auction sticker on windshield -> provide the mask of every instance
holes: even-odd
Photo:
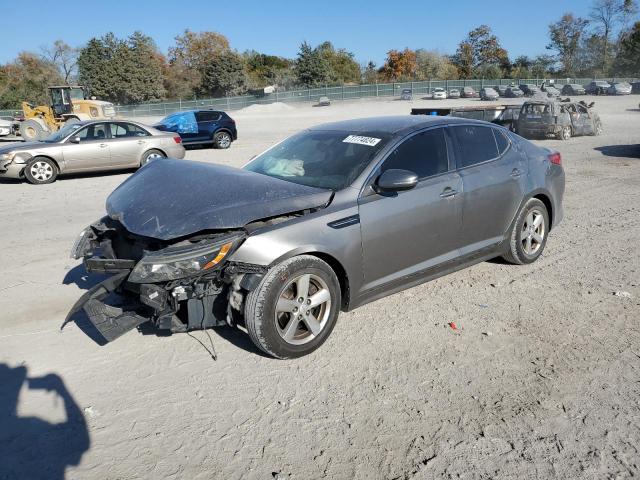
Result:
[[[374,146],[378,144],[382,139],[371,137],[362,136],[354,135],[350,135],[343,140],[344,143],[351,143],[370,146]]]

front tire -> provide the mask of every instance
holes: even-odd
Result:
[[[38,120],[34,119],[26,119],[20,123],[20,133],[22,137],[26,142],[42,140],[47,137],[49,133],[41,124]]]
[[[270,269],[257,288],[248,294],[245,303],[245,323],[250,337],[256,346],[269,355],[281,359],[301,357],[314,351],[324,343],[335,326],[339,313],[341,302],[341,292],[339,282],[334,272],[327,263],[314,256],[303,255],[286,260]]]
[[[25,178],[32,184],[38,185],[51,183],[55,181],[59,172],[57,165],[51,159],[44,157],[36,157],[28,162],[24,170]]]
[[[549,219],[549,214],[546,207],[543,202],[536,198],[532,198],[526,202],[519,212],[511,232],[508,252],[502,257],[508,262],[519,265],[532,263],[537,260],[545,248],[550,224]]]
[[[558,134],[558,139],[561,140],[566,141],[570,139],[572,135],[572,131],[570,126],[566,125],[568,126],[563,126],[561,130]]]
[[[220,149],[228,149],[232,142],[231,136],[228,132],[224,131],[220,131],[215,134],[213,143],[215,148]]]

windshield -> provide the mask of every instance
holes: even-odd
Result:
[[[340,190],[351,184],[389,140],[389,135],[378,132],[351,134],[340,131],[305,131],[289,138],[260,155],[243,168],[247,170],[299,184],[313,187]]]
[[[59,142],[65,138],[73,132],[84,126],[78,123],[70,124],[65,126],[61,129],[44,139],[44,142],[51,143],[55,143]]]

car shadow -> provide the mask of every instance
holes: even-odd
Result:
[[[596,147],[594,149],[600,152],[604,155],[610,157],[626,158],[635,159],[640,159],[640,144],[631,144],[629,145],[612,145]]]
[[[40,479],[61,480],[65,479],[65,468],[78,465],[83,455],[90,448],[90,438],[87,423],[82,411],[66,387],[61,377],[53,373],[40,377],[29,377],[27,367],[23,365],[15,367],[0,362],[0,446],[0,479]],[[56,395],[56,401],[61,400],[66,414],[66,421],[54,423],[34,416],[19,416],[19,397],[37,389]]]

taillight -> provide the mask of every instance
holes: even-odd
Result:
[[[562,164],[562,160],[561,155],[559,152],[555,152],[548,155],[548,157],[549,161],[553,164],[560,165]]]
[[[181,144],[182,142],[182,140],[180,136],[177,136],[173,137],[174,142],[177,144]]]

